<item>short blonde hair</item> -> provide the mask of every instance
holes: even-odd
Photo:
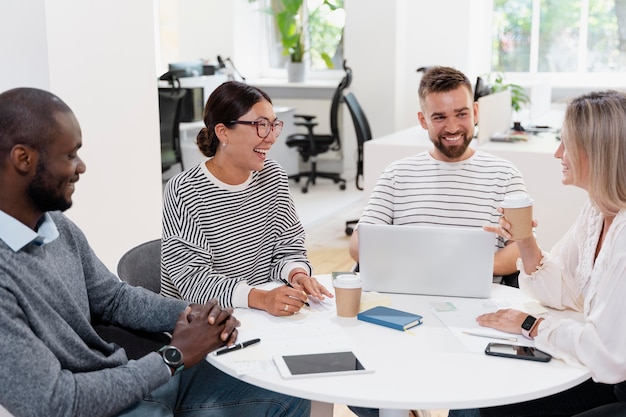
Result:
[[[571,101],[567,108],[563,125],[563,142],[573,166],[569,167],[576,180],[580,180],[579,163],[583,153],[587,156],[589,163],[588,191],[590,198],[605,215],[616,215],[619,210],[626,208],[626,94],[612,90],[589,93],[578,97]]]

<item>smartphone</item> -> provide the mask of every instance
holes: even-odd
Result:
[[[365,373],[373,372],[373,369],[366,367],[362,361],[358,359],[352,351],[339,351],[337,352],[329,352],[309,354],[289,355],[282,355],[274,357],[274,361],[280,373],[283,378],[293,378],[315,376],[338,375]]]
[[[547,362],[551,360],[551,355],[538,349],[531,347],[492,342],[488,344],[485,350],[485,354],[489,355],[536,361],[543,362]]]

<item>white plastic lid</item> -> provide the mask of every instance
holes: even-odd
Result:
[[[534,201],[528,194],[524,193],[516,193],[505,196],[505,197],[501,204],[501,208],[519,208],[531,206],[533,205]]]
[[[354,288],[362,288],[362,282],[361,278],[357,275],[353,274],[343,274],[337,276],[333,281],[334,287],[347,289]]]

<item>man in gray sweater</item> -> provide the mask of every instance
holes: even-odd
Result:
[[[301,416],[309,414],[310,402],[256,388],[222,373],[208,364],[204,357],[216,348],[236,342],[238,322],[230,309],[223,309],[213,300],[202,306],[162,297],[147,290],[127,285],[112,275],[93,252],[82,232],[62,212],[71,206],[75,185],[86,166],[77,153],[82,144],[80,127],[71,109],[55,95],[39,89],[19,88],[0,93],[0,315],[2,371],[0,375],[0,404],[16,416],[175,416]],[[151,332],[173,331],[170,344],[137,360],[129,360],[123,349],[102,339],[93,328],[95,321]]]

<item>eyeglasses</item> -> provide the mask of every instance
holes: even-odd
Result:
[[[232,124],[240,124],[254,126],[256,127],[257,133],[258,136],[263,139],[267,138],[272,130],[274,131],[274,136],[278,137],[282,131],[284,123],[283,121],[278,120],[271,122],[267,119],[263,118],[255,121],[233,120],[227,123]]]

